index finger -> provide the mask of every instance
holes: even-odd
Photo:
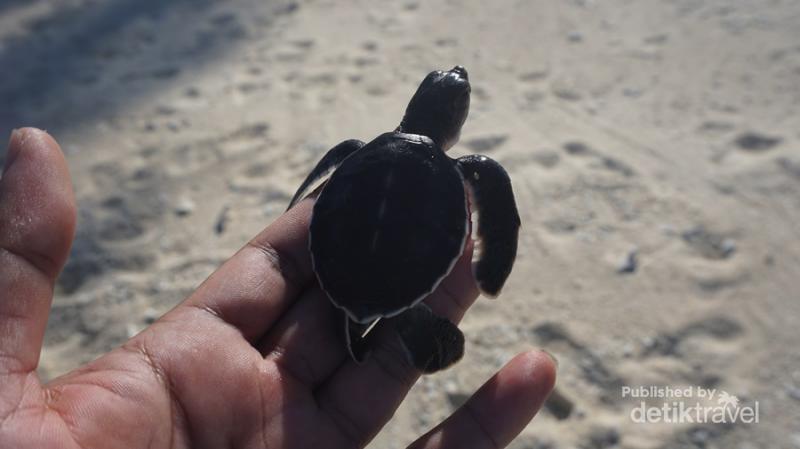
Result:
[[[255,237],[211,275],[193,294],[179,305],[176,310],[189,307],[205,310],[238,330],[252,344],[271,327],[287,308],[313,280],[313,275],[308,247],[308,228],[314,201],[307,198],[285,213]]]

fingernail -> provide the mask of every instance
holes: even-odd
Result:
[[[545,349],[540,349],[540,351],[548,356],[553,362],[556,368],[558,368],[559,364],[558,360],[555,356],[555,355]]]
[[[5,174],[12,164],[16,158],[19,152],[20,145],[14,145],[15,139],[20,138],[19,133],[20,133],[18,129],[13,129],[11,133],[5,156],[5,161],[2,173]]]

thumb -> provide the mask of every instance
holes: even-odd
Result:
[[[54,282],[66,259],[73,239],[76,218],[75,204],[66,161],[57,143],[47,133],[33,128],[26,128],[12,132],[0,185],[0,375],[16,372],[30,372],[37,366],[52,297]]]

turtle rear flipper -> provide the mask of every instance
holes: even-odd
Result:
[[[292,199],[287,209],[291,209],[295,204],[304,198],[310,193],[310,189],[314,183],[328,175],[340,165],[348,157],[366,144],[359,140],[351,139],[342,142],[330,149],[317,164],[298,189]]]
[[[512,268],[516,255],[519,228],[521,224],[516,205],[509,176],[500,164],[486,156],[478,155],[471,155],[457,159],[458,167],[470,188],[472,207],[478,214],[477,234],[480,241],[480,255],[474,267],[474,274],[480,290],[489,297],[496,297],[500,292]]]
[[[395,327],[411,364],[424,373],[432,373],[448,367],[460,360],[464,351],[464,336],[455,324],[444,318],[435,315],[429,307],[423,303],[420,303],[392,319]]]

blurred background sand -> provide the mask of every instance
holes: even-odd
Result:
[[[480,152],[499,160],[510,172],[523,221],[518,261],[501,298],[479,301],[461,326],[468,338],[466,358],[451,370],[422,379],[371,448],[400,448],[441,419],[515,353],[529,347],[544,347],[560,359],[558,394],[511,447],[518,448],[800,448],[800,125],[800,2],[788,0],[508,1],[420,2],[312,1],[0,0],[0,136],[21,125],[44,127],[58,139],[68,156],[79,206],[79,227],[71,258],[58,286],[40,371],[44,378],[52,378],[123,342],[182,299],[238,247],[282,212],[295,189],[326,149],[345,138],[369,139],[396,126],[414,89],[428,71],[460,64],[468,68],[473,85],[472,111],[452,156]],[[625,386],[716,387],[760,408],[760,424],[636,424],[629,415],[638,402],[620,395]]]

